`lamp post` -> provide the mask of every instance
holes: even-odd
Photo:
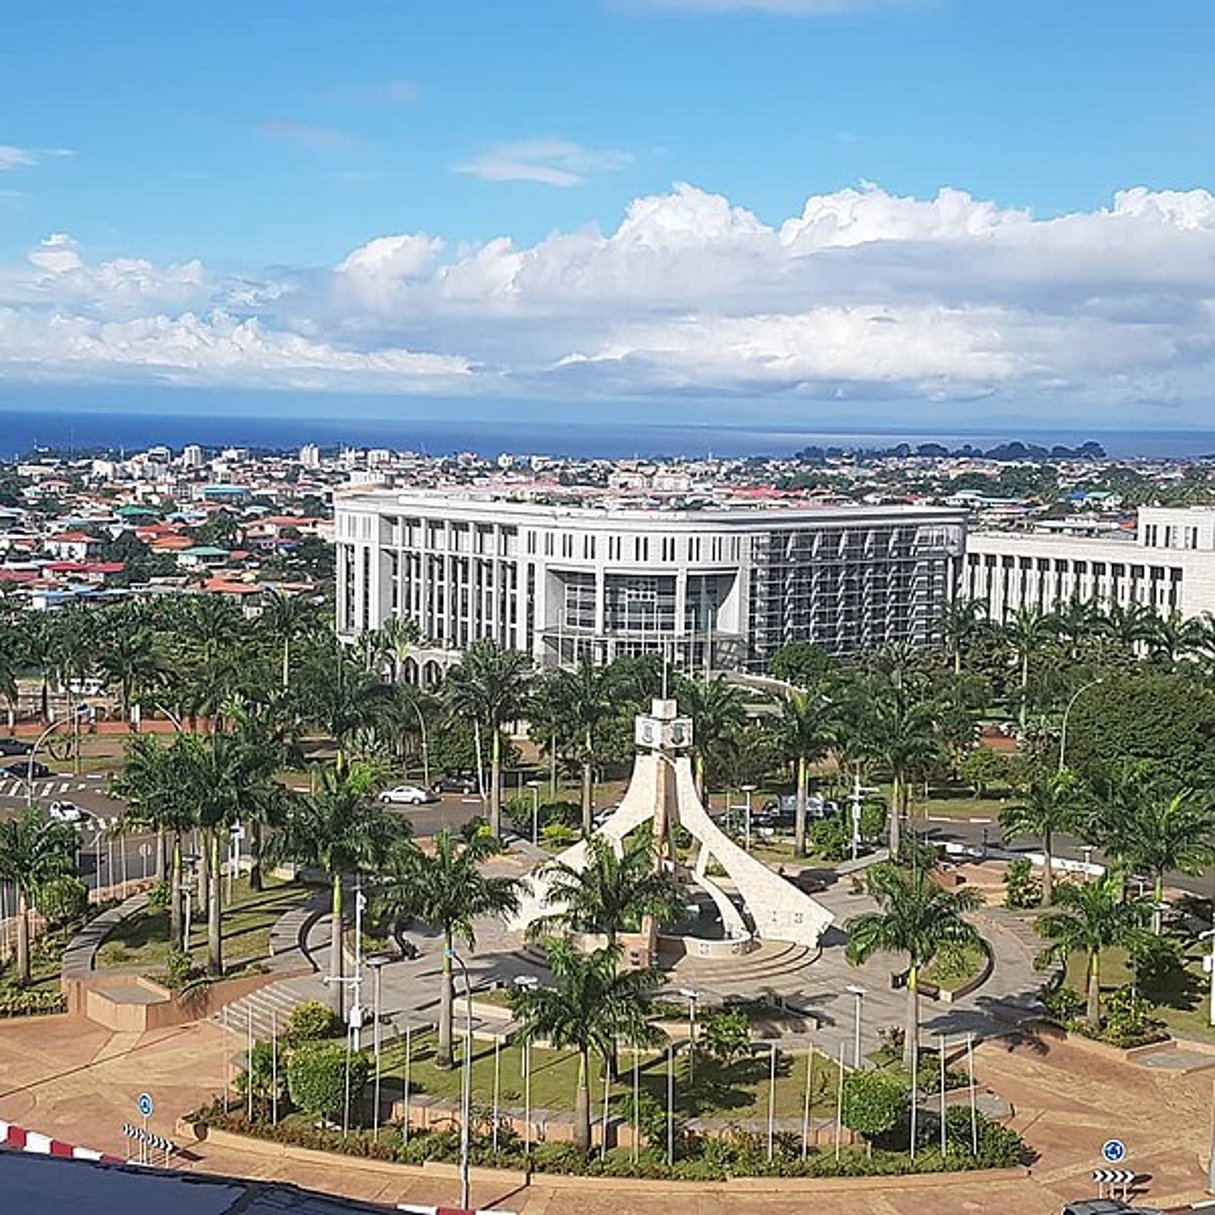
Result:
[[[1057,772],[1063,772],[1065,767],[1065,753],[1068,723],[1071,712],[1076,702],[1083,693],[1103,683],[1104,676],[1099,676],[1086,684],[1081,686],[1071,697],[1065,709],[1061,723],[1059,752]]]
[[[741,790],[745,795],[744,849],[749,853],[751,846],[752,816],[752,794],[756,791],[757,785],[742,785]]]
[[[681,988],[678,993],[688,1001],[689,1033],[689,1067],[688,1071],[690,1084],[694,1082],[695,1057],[696,1053],[696,1017],[698,993],[694,988]]]
[[[25,762],[26,806],[32,806],[34,781],[33,769],[38,751],[42,744],[54,731],[67,723],[67,719],[58,719],[42,732],[36,740]]]
[[[534,780],[530,780],[526,782],[527,786],[532,792],[532,830],[531,834],[533,846],[538,846],[538,818],[539,790],[541,782]]]
[[[380,1117],[381,1069],[381,1047],[382,1043],[381,1014],[382,968],[392,959],[386,954],[374,954],[367,957],[367,964],[373,968],[374,978],[373,1009],[373,1042],[374,1064],[373,1113],[373,1138],[378,1141]]]
[[[411,706],[417,717],[420,729],[422,749],[423,781],[423,787],[429,789],[429,776],[428,739],[424,717],[418,704],[414,701],[409,701]]]
[[[466,964],[454,949],[448,949],[447,957],[459,967],[464,982],[466,1009],[465,1045],[462,1069],[460,1158],[461,1209],[468,1210],[470,1205],[470,1146],[469,1141],[471,1105],[472,1019],[470,980]]]
[[[851,984],[846,987],[846,991],[854,996],[854,1020],[853,1063],[854,1069],[859,1069],[861,1065],[861,1036],[862,1004],[868,990],[858,985]]]

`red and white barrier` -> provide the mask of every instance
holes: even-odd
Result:
[[[0,1146],[31,1153],[46,1154],[63,1158],[80,1159],[108,1163],[125,1163],[121,1158],[90,1149],[70,1144],[38,1132],[32,1131],[0,1119]]]
[[[491,1208],[479,1209],[471,1211],[461,1208],[453,1208],[421,1204],[398,1203],[396,1209],[409,1215],[514,1215],[514,1212]]]

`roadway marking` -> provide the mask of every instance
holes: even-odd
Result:
[[[61,782],[59,789],[59,793],[64,793],[68,791],[71,786],[70,782],[64,781],[66,782]]]
[[[994,821],[990,818],[973,817],[966,820],[972,824],[980,824],[989,825]]]

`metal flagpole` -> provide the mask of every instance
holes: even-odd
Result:
[[[253,1013],[251,1004],[247,1011],[247,1118],[249,1123],[253,1123]]]
[[[767,1161],[772,1162],[774,1151],[774,1126],[777,1047],[775,1039],[769,1044],[770,1054],[770,1078],[768,1108],[767,1141]]]
[[[402,1129],[402,1143],[408,1145],[410,1129],[410,1093],[411,1071],[412,1037],[412,1023],[406,1022],[406,1041],[402,1080],[403,1086],[403,1097],[404,1115]]]
[[[228,1036],[228,1012],[226,1004],[222,1010],[223,1026],[225,1031],[224,1038],[224,1086],[223,1090],[224,1110],[226,1115],[229,1111],[229,1097],[231,1086],[231,1059],[230,1044]]]
[[[801,1157],[804,1161],[808,1154],[808,1142],[814,1068],[814,1051],[812,1047],[808,1052],[803,1110]]]
[[[917,1040],[913,1040],[912,1047],[912,1065],[910,1121],[910,1141],[909,1148],[910,1158],[913,1163],[916,1155],[918,1111],[918,1068],[919,1064],[918,1039],[917,1031]]]
[[[524,1076],[525,1125],[524,1129],[525,1139],[525,1158],[530,1157],[532,1125],[531,1118],[531,1041],[524,1041],[522,1052],[522,1060]]]
[[[837,1059],[838,1075],[835,1132],[835,1158],[838,1162],[840,1156],[842,1128],[844,1070],[844,1046],[841,1042]]]
[[[940,1132],[940,1148],[943,1156],[946,1152],[947,1144],[946,1113],[946,1041],[944,1035],[939,1035],[939,1110]]]
[[[277,1012],[272,1010],[271,1016],[272,1072],[272,1089],[271,1093],[272,1105],[272,1122],[277,1125],[278,1119],[278,1068],[277,1045]]]
[[[500,1084],[500,1057],[501,1039],[499,1035],[495,1033],[494,1046],[493,1104],[492,1140],[492,1150],[496,1157],[498,1151],[499,1135],[499,1106]]]
[[[635,1042],[633,1049],[633,1132],[632,1159],[635,1164],[639,1157],[639,1134],[640,1130],[639,1093],[640,1087],[639,1064],[639,1048]]]
[[[667,1108],[667,1164],[669,1168],[673,1163],[674,1153],[674,1041],[668,1043]]]
[[[975,1087],[973,1053],[973,1034],[967,1034],[967,1046],[970,1098],[972,1154],[978,1156],[977,1098]]]
[[[600,1158],[602,1161],[606,1157],[609,1114],[610,1084],[610,1072],[609,1061],[605,1056],[603,1071],[603,1109],[601,1133]]]

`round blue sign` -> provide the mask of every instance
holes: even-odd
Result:
[[[1117,1139],[1112,1139],[1105,1142],[1102,1147],[1102,1156],[1108,1163],[1118,1163],[1126,1158],[1126,1148],[1124,1143]]]
[[[140,1094],[138,1098],[138,1110],[141,1116],[146,1118],[151,1116],[154,1106],[151,1095],[145,1092]]]

